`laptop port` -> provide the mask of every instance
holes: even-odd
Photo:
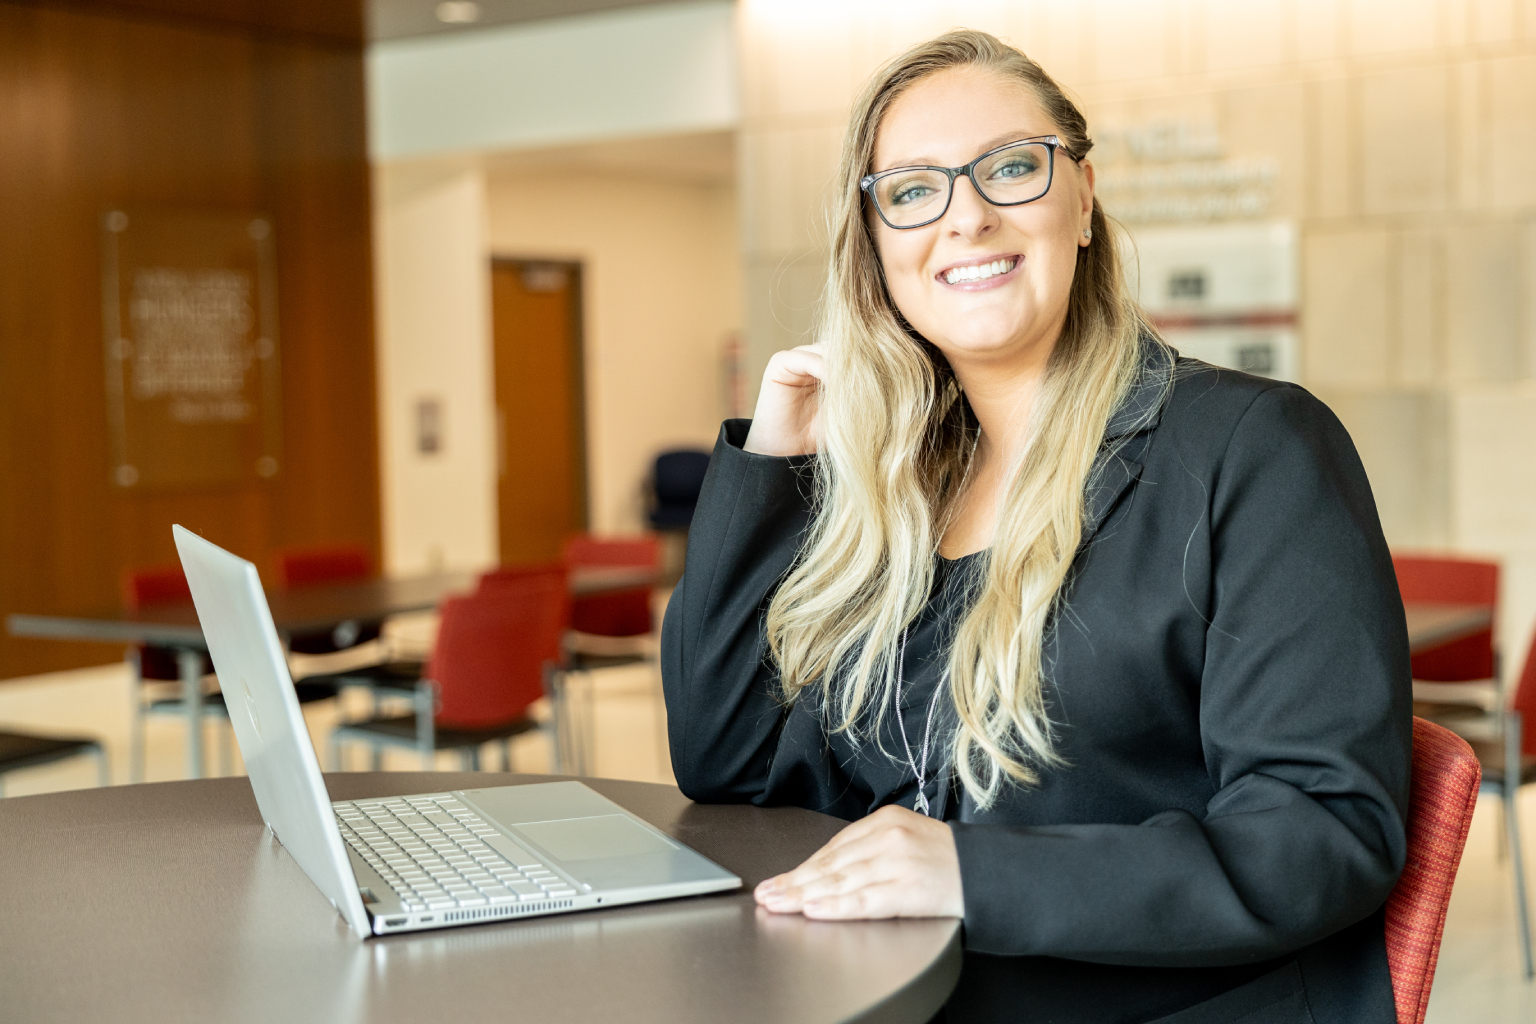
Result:
[[[385,920],[386,927],[387,926],[393,927],[402,925],[406,923],[407,919],[403,917],[397,917],[395,918],[389,918]]]

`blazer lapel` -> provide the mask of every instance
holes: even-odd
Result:
[[[1134,482],[1139,478],[1143,468],[1142,463],[1116,454],[1108,454],[1095,469],[1093,478],[1085,491],[1085,502],[1083,532],[1078,549],[1079,553],[1089,544],[1111,512]]]
[[[1143,463],[1125,453],[1128,447],[1140,455],[1143,447],[1130,443],[1133,437],[1150,432],[1157,426],[1167,394],[1176,352],[1161,343],[1147,339],[1141,370],[1135,383],[1106,426],[1102,452],[1085,487],[1084,522],[1079,552],[1087,546],[1118,503],[1142,473]]]

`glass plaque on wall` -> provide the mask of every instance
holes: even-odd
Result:
[[[123,489],[229,484],[277,475],[280,467],[280,383],[272,219],[253,213],[131,210],[108,211],[103,220],[103,306],[107,391],[113,481]]]

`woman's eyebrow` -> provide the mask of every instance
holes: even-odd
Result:
[[[974,155],[980,155],[1006,144],[1033,138],[1040,138],[1055,134],[1051,131],[1042,132],[1031,129],[1005,132],[997,135],[985,142],[976,150]],[[875,168],[874,174],[887,170],[918,166],[948,166],[938,159],[928,155],[919,155],[913,157],[890,161],[887,166]]]

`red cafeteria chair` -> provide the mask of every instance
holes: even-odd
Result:
[[[648,583],[639,587],[577,597],[573,603],[571,628],[577,633],[592,637],[625,638],[649,636],[653,631],[651,600],[652,586]],[[565,562],[571,569],[594,568],[613,568],[658,570],[660,563],[660,545],[657,537],[649,535],[631,538],[604,538],[591,535],[580,535],[567,540],[563,552]]]
[[[659,744],[665,748],[664,709],[656,666],[657,644],[652,604],[653,585],[650,581],[637,587],[579,596],[574,598],[571,631],[567,638],[565,671],[559,678],[560,687],[551,697],[558,702],[568,729],[560,754],[565,760],[560,770],[576,774],[588,774],[594,744],[591,673],[598,670],[635,665],[652,665]],[[606,537],[579,535],[568,539],[563,551],[566,564],[574,571],[585,569],[640,569],[655,577],[661,567],[661,548],[658,536]],[[570,685],[574,673],[586,676],[586,713],[578,715],[572,705],[577,695]]]
[[[547,690],[549,674],[557,670],[564,627],[569,615],[569,591],[563,567],[558,565],[503,581],[491,591],[449,598],[441,606],[437,636],[430,659],[416,671],[411,663],[391,663],[345,672],[345,682],[365,678],[382,692],[409,693],[415,704],[407,714],[382,714],[339,726],[332,734],[332,763],[340,769],[340,744],[350,741],[366,743],[373,747],[373,766],[379,769],[383,746],[415,748],[428,769],[437,750],[459,750],[469,770],[479,770],[479,749],[488,742],[500,741],[504,768],[510,768],[510,738],[539,726],[528,709]]]
[[[145,644],[131,646],[124,655],[132,676],[129,772],[131,783],[144,781],[145,743],[145,720],[147,716],[178,715],[184,717],[186,713],[180,687],[180,651],[174,648]],[[180,565],[132,568],[123,573],[121,598],[125,609],[131,613],[160,604],[191,604],[191,593]],[[228,721],[222,694],[216,689],[204,690],[203,713]],[[221,773],[227,775],[233,770],[227,729],[219,729],[219,756]],[[205,680],[214,670],[206,653],[197,654],[200,675]]]
[[[1413,755],[1407,831],[1408,846],[1405,867],[1386,904],[1385,938],[1398,1024],[1422,1024],[1426,1013],[1452,888],[1476,804],[1480,777],[1480,764],[1466,741],[1440,726],[1415,717],[1413,724]]]
[[[1536,736],[1524,736],[1522,698],[1536,704],[1536,687],[1522,682],[1513,702],[1506,700],[1501,687],[1500,659],[1491,626],[1466,637],[1420,651],[1412,656],[1416,715],[1441,724],[1469,740],[1483,767],[1483,790],[1498,795],[1514,881],[1524,971],[1527,978],[1535,976],[1516,795],[1522,783],[1536,777],[1536,771],[1526,776],[1522,758],[1523,749],[1536,753]],[[1394,567],[1404,602],[1414,601],[1487,606],[1496,620],[1501,567],[1496,562],[1440,556],[1394,555]],[[1528,656],[1524,677],[1535,671]]]
[[[1402,598],[1405,602],[1425,602],[1487,606],[1496,616],[1499,590],[1499,565],[1494,562],[1446,557],[1407,555],[1394,555],[1393,562]],[[1492,625],[1485,630],[1417,653],[1412,657],[1412,672],[1414,680],[1433,683],[1461,683],[1497,680],[1499,666]]]
[[[130,782],[142,782],[144,777],[145,717],[151,715],[186,715],[185,706],[180,692],[179,650],[153,645],[135,645],[125,655],[133,677],[132,718],[130,729]],[[178,564],[135,569],[124,572],[122,597],[125,608],[131,612],[158,604],[191,604],[191,593],[182,569]],[[295,683],[295,690],[301,705],[334,698],[338,693],[336,686],[306,681]],[[216,688],[205,690],[202,707],[204,715],[217,717],[227,724],[228,714],[222,693]],[[218,744],[220,769],[222,775],[232,775],[233,769],[229,730],[220,728]],[[214,670],[207,653],[198,653],[199,669],[205,680]],[[153,688],[146,699],[146,684]]]
[[[336,545],[291,549],[279,552],[276,557],[278,584],[284,591],[324,585],[366,581],[375,575],[370,551],[360,545]],[[289,639],[289,651],[302,654],[329,654],[377,639],[381,634],[382,621],[346,621],[328,631],[293,635]]]
[[[1455,730],[1467,729],[1472,734],[1467,737],[1482,766],[1482,790],[1499,796],[1514,878],[1517,917],[1521,934],[1524,972],[1527,978],[1536,977],[1523,864],[1517,797],[1520,787],[1536,779],[1536,729],[1524,730],[1523,723],[1528,719],[1536,720],[1536,651],[1536,636],[1533,637],[1510,705],[1475,719],[1460,717],[1448,719],[1446,725]]]

